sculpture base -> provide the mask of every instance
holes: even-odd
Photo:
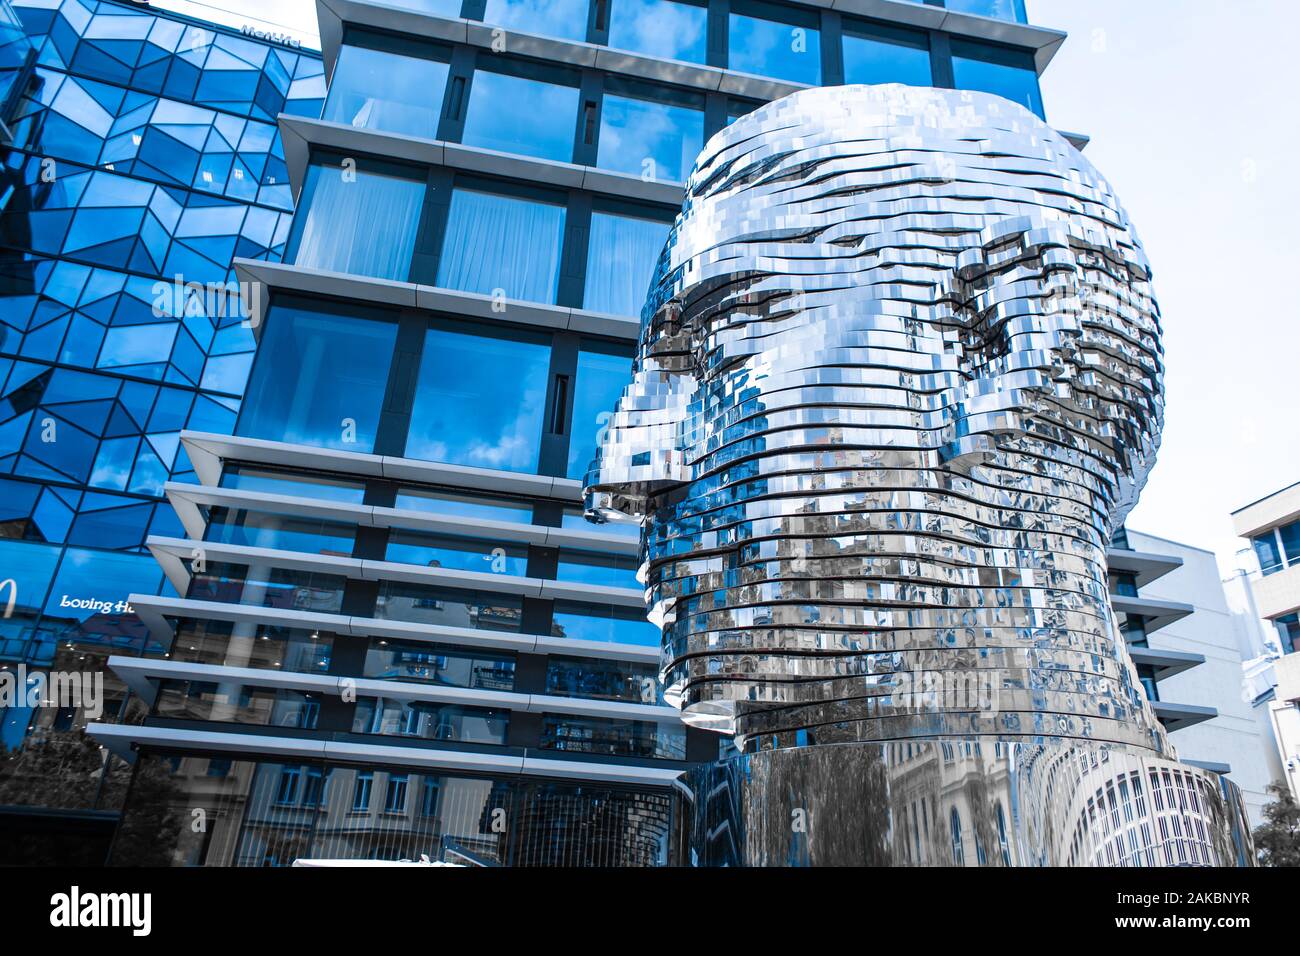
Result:
[[[684,778],[691,794],[689,859],[699,866],[951,866],[1251,866],[1255,861],[1245,810],[1237,787],[1217,774],[1135,749],[1083,741],[1009,744],[953,740],[919,743],[821,745],[737,755],[690,771]]]

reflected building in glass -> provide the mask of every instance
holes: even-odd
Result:
[[[719,738],[684,726],[657,690],[658,630],[645,620],[635,534],[591,527],[581,517],[580,481],[631,367],[641,304],[696,154],[709,136],[758,106],[808,85],[889,81],[996,92],[1042,114],[1037,79],[1064,35],[1027,24],[1019,0],[879,1],[837,8],[753,0],[397,0],[384,4],[319,0],[322,58],[109,0],[14,4],[37,53],[35,83],[10,127],[28,143],[4,164],[15,192],[2,221],[7,257],[2,444],[10,565],[21,595],[4,635],[14,663],[92,651],[115,699],[90,736],[68,735],[97,762],[100,744],[121,757],[76,807],[113,811],[130,785],[112,862],[281,866],[301,857],[446,858],[479,863],[680,863],[684,832],[672,784],[682,769],[717,757]],[[206,284],[239,280],[243,299],[163,297],[175,314],[155,316],[155,286],[178,275]],[[27,742],[43,711],[6,714],[6,744]],[[3,770],[0,803],[59,803],[65,796],[16,796],[20,774]],[[70,601],[132,597],[125,614],[58,606]],[[57,422],[58,444],[40,440],[45,418]],[[207,811],[207,830],[190,830],[192,807]],[[47,157],[66,178],[42,181]]]
[[[178,436],[185,427],[229,431],[236,419],[256,340],[224,295],[233,256],[280,260],[291,221],[290,185],[275,117],[284,112],[318,116],[325,91],[320,55],[250,39],[235,31],[112,1],[15,2],[0,4],[0,401],[0,577],[13,599],[0,623],[0,678],[37,691],[0,700],[0,858],[7,862],[102,862],[130,770],[81,732],[87,721],[128,718],[140,705],[104,663],[110,655],[163,656],[169,648],[151,637],[127,601],[132,592],[155,595],[169,588],[144,542],[149,534],[176,534],[181,527],[163,494],[168,480],[195,480]],[[97,698],[45,694],[42,683],[50,673],[103,678]]]

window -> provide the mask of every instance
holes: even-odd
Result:
[[[453,191],[446,234],[436,276],[436,285],[462,291],[553,304],[557,294],[566,209],[562,205],[461,188]]]
[[[974,90],[995,94],[1017,103],[1041,117],[1044,115],[1033,55],[1026,51],[953,39],[951,43],[954,81],[957,88]]]
[[[820,40],[817,14],[758,2],[734,2],[729,17],[729,67],[733,70],[794,82],[815,85],[821,82]]]
[[[302,306],[279,301],[269,313],[236,429],[238,435],[372,453],[396,337],[395,323],[358,317],[359,308],[344,309],[321,305]]]
[[[583,307],[595,311],[628,316],[639,316],[646,299],[658,260],[670,230],[670,222],[597,211],[592,213]]]
[[[655,665],[623,661],[550,656],[548,660],[546,693],[551,695],[609,700],[646,704],[658,703],[658,689]]]
[[[425,191],[425,182],[405,176],[345,166],[314,164],[308,170],[304,204],[294,221],[298,234],[294,263],[302,267],[401,281],[408,278]]]
[[[322,119],[355,127],[432,138],[436,137],[449,66],[431,51],[425,52],[416,44],[403,44],[396,38],[383,38],[384,50],[351,44],[353,35],[349,33],[349,42],[340,49]]]
[[[302,768],[285,766],[281,768],[275,796],[275,804],[290,805],[295,803],[297,799],[298,784]]]
[[[484,21],[489,24],[500,25],[524,32],[573,40],[584,41],[587,36],[588,14],[588,0],[487,0]]]
[[[365,660],[363,676],[377,679],[507,691],[513,690],[515,666],[514,657],[467,649],[462,650],[439,645],[376,638],[372,638]]]
[[[521,631],[522,601],[518,596],[393,582],[382,582],[374,614],[377,619],[407,621],[439,626],[517,632]]]
[[[462,141],[466,145],[572,163],[580,93],[576,85],[561,84],[505,71],[514,69],[510,61],[492,60],[494,69],[478,68],[472,77]],[[560,78],[563,74],[546,71],[547,77]]]
[[[389,774],[385,803],[385,813],[404,813],[406,808],[408,785],[408,776],[404,774]]]
[[[365,812],[369,810],[373,781],[373,771],[361,771],[355,777],[351,810],[355,812]]]
[[[661,634],[659,628],[645,619],[644,612],[638,609],[557,601],[553,613],[552,636],[577,640],[636,644],[644,646],[658,646]]]
[[[545,336],[525,331],[503,338],[469,333],[467,325],[449,324],[427,330],[405,454],[409,457],[511,471],[535,471],[538,461],[549,370],[549,347]]]
[[[561,550],[559,554],[557,576],[558,580],[602,586],[633,588],[640,588],[635,576],[638,562],[636,557],[574,550]]]
[[[1300,613],[1292,613],[1279,618],[1274,621],[1283,654],[1290,654],[1300,650]]]
[[[239,509],[233,510],[222,507],[211,509],[205,540],[216,542],[310,553],[350,556],[353,550],[355,535],[355,525],[293,515]]]
[[[359,504],[364,500],[365,483],[299,473],[271,471],[245,465],[228,464],[223,472],[220,483],[221,487],[288,496],[311,498]]]
[[[610,0],[609,46],[663,58],[699,63],[706,62],[707,34],[707,9],[704,3],[679,2],[675,0]]]
[[[686,744],[684,727],[680,724],[576,717],[568,715],[544,715],[540,744],[540,749],[646,758],[685,759]]]
[[[944,4],[949,10],[1021,23],[1027,22],[1024,0],[945,0]]]
[[[304,786],[302,804],[307,807],[316,807],[320,806],[324,790],[325,775],[321,768],[315,767],[308,770]]]
[[[607,427],[614,408],[623,390],[631,380],[632,359],[622,347],[610,346],[606,349],[595,345],[584,345],[578,356],[577,378],[571,419],[570,440],[566,473],[569,478],[582,479],[595,456],[597,442],[602,430]],[[593,530],[598,526],[590,525],[586,530]]]
[[[844,23],[843,48],[845,82],[849,84],[873,84],[894,82],[920,86],[931,86],[933,82],[927,36],[923,33],[889,27],[881,25],[853,24]]]
[[[1282,549],[1288,565],[1294,565],[1300,562],[1300,522],[1293,522],[1278,528],[1278,534]]]
[[[1262,573],[1267,575],[1282,569],[1283,563],[1277,537],[1275,531],[1271,530],[1265,533],[1251,538],[1252,545]]]
[[[964,866],[964,851],[961,818],[958,811],[955,807],[951,809],[950,818],[953,865]]]
[[[697,94],[672,92],[667,90],[651,92],[647,87],[610,78],[606,82],[606,92],[603,99],[597,161],[598,167],[634,174],[650,180],[682,182],[689,173],[703,145],[704,116],[702,98]]]
[[[460,494],[454,492],[431,489],[408,488],[399,490],[396,496],[395,507],[434,514],[528,524],[532,522],[533,506],[525,501]]]
[[[527,567],[527,546],[490,539],[458,537],[395,529],[390,534],[384,560],[440,568],[447,568],[484,573],[525,575]]]

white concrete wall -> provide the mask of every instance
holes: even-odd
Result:
[[[1232,768],[1230,778],[1242,789],[1253,825],[1262,821],[1262,807],[1270,800],[1265,788],[1276,776],[1271,767],[1272,742],[1263,736],[1259,717],[1242,695],[1242,658],[1214,554],[1208,551],[1130,530],[1127,537],[1133,549],[1182,557],[1184,565],[1141,589],[1141,596],[1183,602],[1194,606],[1196,612],[1153,633],[1148,640],[1152,648],[1200,653],[1207,662],[1159,683],[1160,697],[1171,702],[1210,706],[1218,709],[1219,717],[1171,734],[1171,740],[1181,758],[1229,764]]]

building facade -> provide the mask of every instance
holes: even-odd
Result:
[[[1241,630],[1251,656],[1247,663],[1246,678],[1257,714],[1271,739],[1271,746],[1275,749],[1277,778],[1286,783],[1295,798],[1300,800],[1300,485],[1291,485],[1233,512],[1234,531],[1250,543],[1241,568],[1229,581],[1240,597]]]
[[[644,621],[633,539],[582,522],[579,481],[631,363],[641,300],[694,158],[707,136],[759,104],[811,84],[898,82],[996,92],[1042,115],[1037,78],[1065,36],[1027,23],[1019,0],[864,0],[832,9],[793,3],[654,0],[419,0],[387,5],[321,0],[317,9],[324,64],[312,54],[118,2],[17,2],[13,8],[36,55],[34,79],[8,125],[4,371],[5,560],[19,596],[3,627],[9,667],[106,674],[106,705],[89,738],[81,709],[9,708],[0,802],[113,816],[133,778],[113,861],[270,866],[303,857],[434,857],[488,863],[673,862],[679,822],[670,781],[683,766],[717,756],[717,738],[683,728],[656,696],[657,630]],[[103,745],[123,758],[71,785],[38,788],[59,733],[93,772]],[[238,307],[212,289],[235,278],[245,294]]]
[[[1137,647],[1130,643],[1131,652],[1154,677],[1155,706],[1171,731],[1170,739],[1183,761],[1223,773],[1241,789],[1253,826],[1261,822],[1262,807],[1271,800],[1266,787],[1276,778],[1270,763],[1270,744],[1242,692],[1241,675],[1243,656],[1237,639],[1233,616],[1213,553],[1192,546],[1129,530],[1125,537],[1134,553],[1173,564],[1166,573],[1144,579],[1138,591],[1140,601],[1154,602],[1171,617],[1145,632],[1145,644]]]
[[[88,862],[101,861],[130,770],[81,733],[86,722],[125,717],[129,692],[104,664],[110,654],[163,654],[126,601],[130,593],[156,594],[169,588],[144,543],[149,534],[175,534],[181,526],[162,494],[167,480],[194,480],[178,436],[185,427],[228,431],[234,426],[256,339],[224,296],[234,256],[278,261],[288,236],[293,201],[275,117],[286,112],[318,116],[325,90],[320,55],[249,39],[235,31],[108,0],[16,0],[0,16],[0,101],[5,104],[0,199],[0,578],[10,590],[0,630],[0,678],[23,688],[0,703],[0,825],[24,838],[4,841],[6,859],[24,859],[37,830],[56,840],[62,827],[78,834]],[[52,676],[88,683],[83,697],[56,692]]]

